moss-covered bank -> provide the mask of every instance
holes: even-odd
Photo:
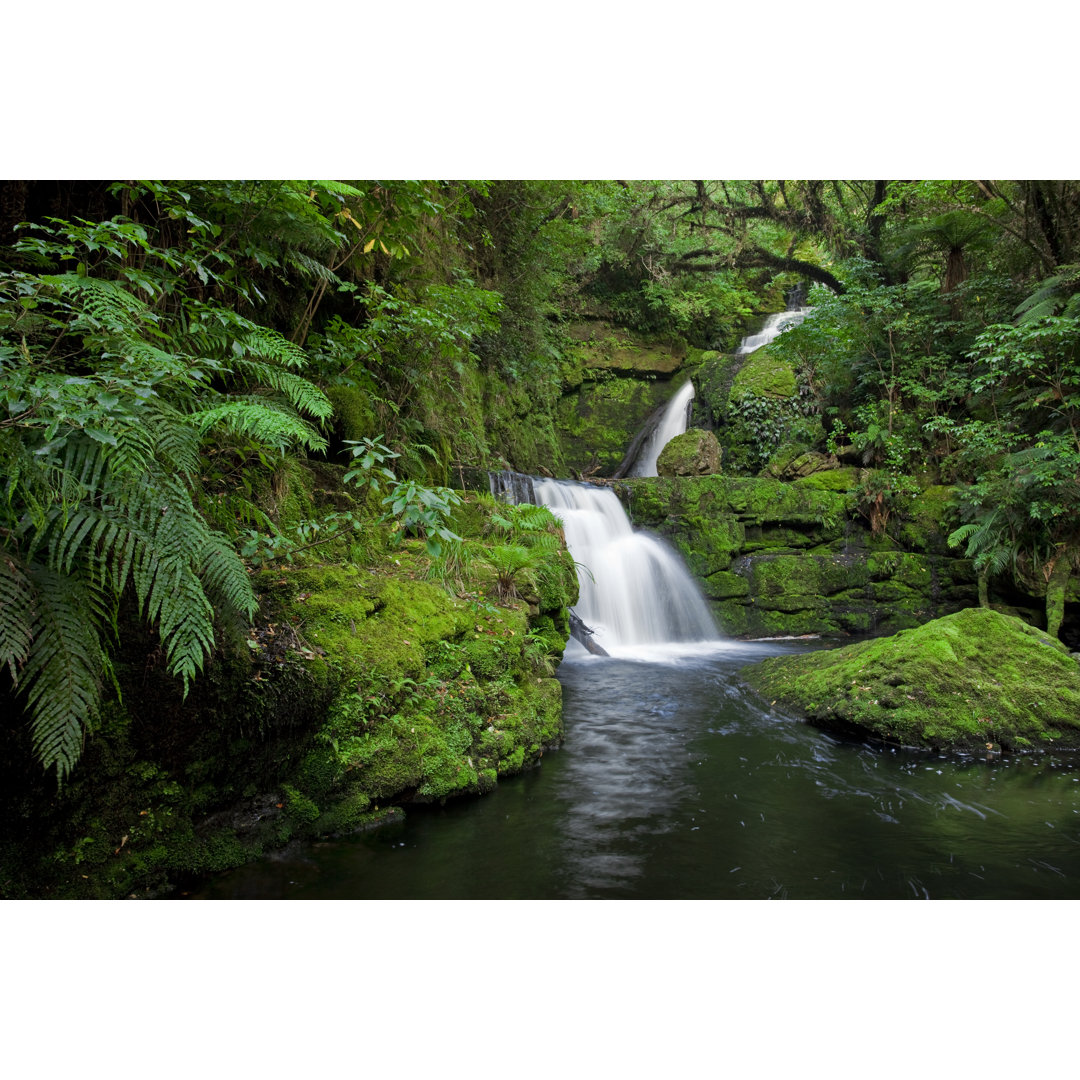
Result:
[[[561,688],[552,675],[569,635],[567,608],[578,595],[573,563],[547,528],[513,533],[513,511],[481,497],[463,504],[453,524],[467,540],[456,564],[432,564],[419,540],[403,540],[386,549],[386,527],[374,527],[364,541],[335,551],[335,559],[266,568],[255,575],[261,603],[257,623],[237,647],[225,640],[187,699],[164,671],[157,640],[132,628],[116,670],[124,695],[107,707],[74,774],[59,792],[52,776],[32,769],[26,726],[0,728],[0,810],[6,824],[0,841],[0,896],[99,898],[164,895],[190,876],[235,866],[297,839],[357,831],[401,814],[398,805],[490,791],[500,778],[531,766],[562,737]],[[512,568],[499,558],[516,552]]]
[[[657,531],[676,543],[726,634],[752,637],[795,634],[881,634],[910,627],[977,603],[976,578],[969,562],[949,554],[943,533],[948,501],[937,488],[916,499],[906,519],[896,519],[895,534],[875,537],[859,511],[857,470],[846,469],[814,474],[792,484],[772,479],[723,476],[648,478],[621,481],[615,486],[636,525]]]
[[[971,608],[892,636],[833,649],[765,660],[741,671],[747,682],[775,704],[798,711],[818,725],[872,736],[891,743],[975,751],[1053,748],[1080,749],[1080,667],[1063,645],[1019,619],[984,608]]]

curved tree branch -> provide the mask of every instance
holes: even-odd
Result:
[[[684,254],[672,266],[673,271],[692,272],[706,272],[727,269],[750,269],[765,268],[798,273],[829,288],[838,294],[844,293],[845,289],[841,282],[826,269],[800,259],[777,255],[764,249],[755,247],[730,257],[725,257],[709,249],[700,249]]]

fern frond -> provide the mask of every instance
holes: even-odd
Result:
[[[8,666],[13,682],[18,682],[18,666],[22,665],[30,650],[33,640],[33,628],[30,618],[35,591],[23,567],[10,553],[0,553],[0,666]]]
[[[232,545],[223,537],[217,534],[210,534],[205,542],[199,575],[216,609],[235,609],[251,619],[259,606],[245,566]]]
[[[976,532],[978,527],[976,523],[967,523],[960,526],[949,534],[947,540],[948,546],[953,548],[958,547],[967,540],[971,538],[972,534]]]
[[[1080,267],[1074,265],[1059,267],[1059,272],[1041,282],[1039,287],[1016,307],[1013,314],[1019,326],[1035,322],[1044,317],[1053,316],[1064,308],[1065,317],[1074,317],[1079,309],[1080,295],[1075,291],[1080,281]]]
[[[77,298],[81,311],[80,321],[87,323],[89,328],[111,333],[125,335],[158,321],[158,317],[148,305],[122,285],[115,281],[72,273],[56,275],[44,275],[41,279],[45,284],[53,286],[62,294]]]
[[[204,663],[214,650],[214,612],[197,577],[187,565],[179,560],[160,566],[150,600],[152,609],[157,604],[153,619],[157,624],[170,673],[183,679],[185,697],[192,679],[202,670]]]
[[[307,255],[302,252],[293,250],[287,253],[285,259],[287,264],[299,270],[307,278],[325,282],[328,285],[341,285],[341,279],[330,268],[320,261]]]
[[[56,768],[59,782],[69,774],[80,757],[84,733],[92,728],[99,711],[104,657],[94,625],[88,595],[78,579],[36,565],[30,568],[36,589],[32,618],[34,642],[20,676],[20,686],[24,688],[31,717],[31,736],[35,754],[45,769]]]
[[[264,443],[282,451],[298,444],[314,451],[324,450],[327,445],[326,440],[296,414],[268,404],[254,397],[233,398],[215,407],[194,412],[188,418],[203,435],[218,425],[225,430]]]
[[[295,369],[301,369],[307,365],[308,358],[301,348],[274,330],[250,322],[248,332],[237,339],[237,343],[248,354]]]
[[[154,457],[169,470],[189,477],[197,475],[199,468],[200,439],[197,431],[193,430],[183,413],[162,401],[158,400],[144,414],[144,429],[151,444]]]
[[[333,413],[333,407],[328,398],[314,384],[293,372],[264,362],[245,359],[238,361],[236,366],[253,380],[269,387],[284,395],[293,407],[302,412],[306,412],[320,420],[329,418]]]

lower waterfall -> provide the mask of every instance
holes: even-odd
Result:
[[[609,656],[652,659],[713,650],[720,644],[720,635],[705,601],[678,555],[656,536],[634,530],[615,493],[604,486],[503,473],[492,476],[492,493],[506,501],[528,501],[548,507],[563,523],[568,550],[578,565],[580,596],[574,612],[592,633],[594,640]]]

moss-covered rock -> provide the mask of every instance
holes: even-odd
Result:
[[[699,476],[715,474],[721,471],[721,450],[715,435],[710,431],[692,428],[667,442],[657,460],[657,470],[660,476]]]
[[[575,342],[576,359],[585,370],[617,372],[626,375],[651,375],[670,376],[679,369],[686,355],[685,343],[649,338],[601,320],[571,324],[567,329],[568,336]]]
[[[891,743],[978,751],[1080,747],[1080,667],[1060,643],[1016,618],[982,608],[970,608],[888,637],[823,651],[769,659],[743,669],[743,678],[766,697],[824,726],[871,735]]]
[[[789,448],[789,453],[774,456],[762,472],[764,476],[790,481],[795,481],[838,468],[838,462],[834,456],[813,450],[805,450],[797,445]]]
[[[853,488],[856,470],[835,469],[791,483],[771,479],[718,476],[631,479],[615,485],[635,524],[657,531],[676,544],[709,601],[722,629],[729,634],[754,637],[797,634],[861,634],[894,632],[974,604],[976,597],[975,577],[969,561],[941,552],[945,542],[935,543],[928,533],[920,551],[907,551],[891,537],[873,538],[858,513]]]
[[[797,382],[794,368],[789,361],[780,359],[773,355],[770,347],[766,345],[749,354],[742,363],[732,383],[731,394],[733,398],[748,395],[778,399],[789,399],[797,393]]]
[[[579,472],[593,472],[601,476],[611,476],[618,469],[634,437],[649,417],[669,400],[678,382],[622,377],[612,377],[599,380],[588,379],[572,393],[562,398],[557,407],[555,421],[562,458],[568,470]]]
[[[561,689],[552,675],[569,635],[567,609],[578,598],[575,568],[565,550],[542,544],[518,599],[497,600],[493,572],[483,559],[498,520],[514,525],[514,510],[480,497],[463,506],[454,526],[468,539],[458,567],[432,566],[420,540],[400,540],[397,547],[364,544],[364,563],[302,561],[263,569],[252,576],[261,600],[258,621],[238,647],[222,648],[187,697],[161,664],[159,643],[137,623],[123,634],[129,650],[115,664],[125,703],[109,702],[76,770],[58,793],[53,778],[26,769],[31,757],[27,725],[0,728],[0,812],[8,826],[0,840],[0,897],[102,897],[162,895],[185,877],[233,867],[296,839],[351,832],[385,820],[387,802],[436,801],[460,793],[484,793],[501,777],[527,768],[562,738]],[[547,530],[530,517],[515,543],[527,544],[559,534],[553,518]],[[469,575],[468,595],[456,595],[437,582],[454,574]]]

